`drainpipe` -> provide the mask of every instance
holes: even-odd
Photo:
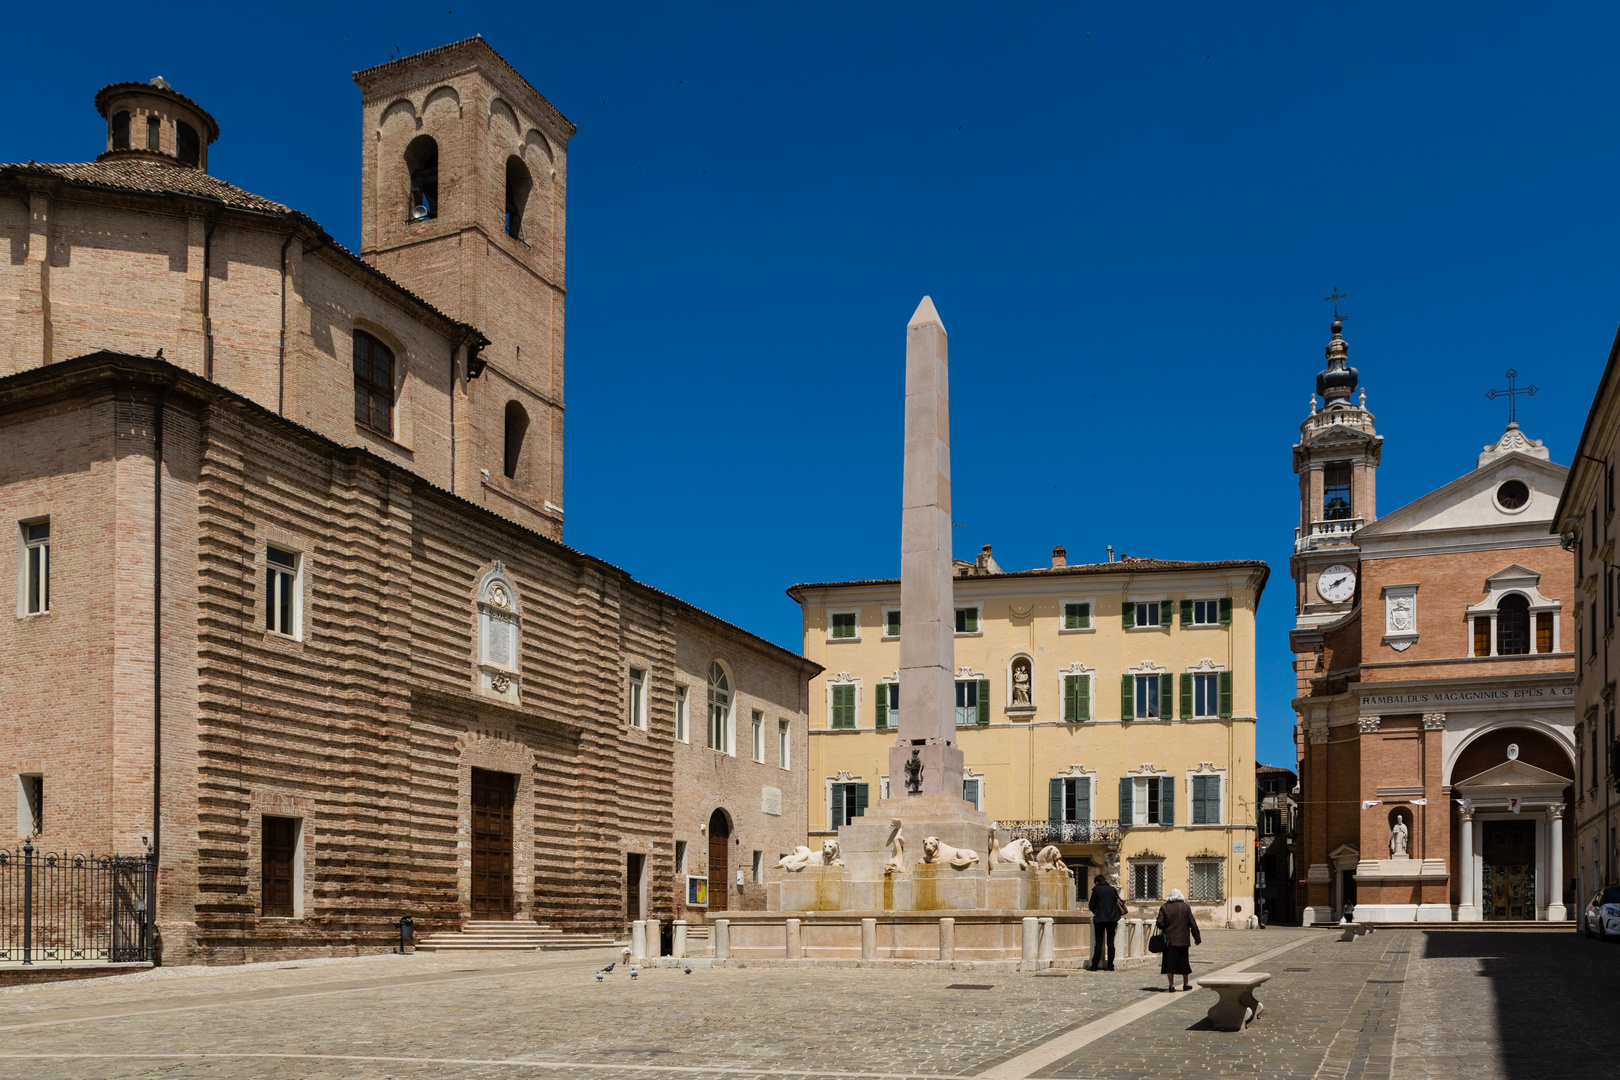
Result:
[[[287,267],[286,260],[288,248],[296,236],[296,230],[289,233],[281,248],[280,259],[281,283],[279,349],[278,347],[278,397],[277,414],[285,416],[284,401],[286,334]]]

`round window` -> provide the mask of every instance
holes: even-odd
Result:
[[[1529,500],[1529,492],[1526,484],[1518,480],[1510,480],[1503,483],[1498,489],[1496,494],[1497,500],[1504,509],[1511,510],[1516,510],[1524,506]]]

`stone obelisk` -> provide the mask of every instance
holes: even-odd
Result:
[[[949,796],[961,801],[963,793],[963,756],[955,741],[954,612],[951,506],[947,334],[930,298],[924,297],[907,326],[905,400],[898,739],[889,756],[890,796]]]

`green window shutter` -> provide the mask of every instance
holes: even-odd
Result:
[[[1231,718],[1233,714],[1233,673],[1229,671],[1219,672],[1219,718]]]
[[[1196,825],[1208,823],[1205,815],[1206,811],[1205,801],[1207,796],[1207,783],[1208,777],[1196,776],[1192,778],[1191,805],[1191,816],[1190,823]]]
[[[978,681],[978,723],[982,725],[990,723],[990,683],[988,679]]]
[[[869,787],[867,783],[854,784],[854,805],[849,815],[851,818],[863,816],[868,805]]]
[[[1128,600],[1124,602],[1122,610],[1122,619],[1123,627],[1127,629],[1134,628],[1135,624],[1136,605]]]
[[[1160,676],[1160,704],[1159,717],[1167,719],[1173,716],[1173,704],[1174,684],[1173,675],[1166,673]]]
[[[968,632],[975,633],[979,631],[980,611],[978,607],[970,608],[967,617],[968,621]]]
[[[1183,599],[1180,603],[1180,623],[1184,626],[1192,625],[1194,612],[1193,609],[1193,601],[1189,599]]]
[[[1160,778],[1161,806],[1160,819],[1162,824],[1171,825],[1175,824],[1175,809],[1174,778],[1166,776]]]
[[[1193,674],[1183,672],[1180,676],[1180,703],[1179,714],[1182,719],[1187,719],[1192,716],[1194,700],[1193,685]]]
[[[1077,682],[1076,707],[1076,720],[1081,722],[1090,720],[1091,716],[1090,691],[1091,681],[1090,675],[1080,675],[1075,677]]]
[[[1134,678],[1130,674],[1126,674],[1121,677],[1121,719],[1126,720],[1134,719]]]
[[[1067,630],[1079,628],[1079,605],[1073,604],[1065,604],[1063,610],[1063,629]]]
[[[1079,625],[1080,629],[1091,629],[1091,604],[1087,602],[1078,605],[1080,610]]]
[[[831,790],[829,828],[836,830],[844,823],[844,796],[845,786],[841,784],[832,784]]]
[[[1232,599],[1229,597],[1222,597],[1219,602],[1219,620],[1222,625],[1230,625],[1232,621]]]
[[[888,684],[879,682],[876,686],[874,695],[875,707],[875,728],[884,729],[887,725],[888,699]]]
[[[1075,821],[1089,822],[1091,815],[1090,803],[1091,795],[1091,786],[1088,778],[1076,778],[1073,782],[1075,790]]]
[[[1172,604],[1168,600],[1160,603],[1160,626],[1164,628],[1170,627],[1172,623]]]
[[[1133,780],[1128,777],[1122,777],[1119,783],[1119,821],[1121,826],[1129,826],[1133,824],[1132,816],[1133,806]]]
[[[1079,676],[1065,675],[1063,679],[1063,721],[1071,723],[1078,721],[1078,705],[1077,701]]]
[[[1063,790],[1063,779],[1053,778],[1049,780],[1049,803],[1048,807],[1049,821],[1062,821],[1064,788]]]

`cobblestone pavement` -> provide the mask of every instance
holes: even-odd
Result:
[[[1535,1080],[1558,1054],[1542,1037],[1519,1049],[1495,1009],[1524,1001],[1536,1025],[1563,1007],[1562,1039],[1581,1038],[1585,1075],[1611,1075],[1620,1047],[1613,1020],[1582,1033],[1574,1003],[1592,994],[1591,1016],[1613,1011],[1620,949],[1577,941],[1573,935],[1387,931],[1344,945],[1330,932],[1275,928],[1262,932],[1212,931],[1194,952],[1195,976],[1284,945],[1298,946],[1259,965],[1275,976],[1261,992],[1267,1012],[1244,1033],[1217,1033],[1201,1027],[1211,993],[1165,994],[1155,968],[1052,975],[888,969],[651,969],[632,982],[622,965],[598,984],[592,975],[613,953],[388,957],[153,972],[147,975],[34,987],[0,995],[0,1077],[233,1078],[506,1078],[803,1077],[1078,1076],[1089,1077],[1273,1075],[1330,1079],[1371,1076],[1404,1080]],[[1053,1051],[1112,1023],[1120,1025],[1055,1061]],[[1580,968],[1598,982],[1564,982],[1563,972]],[[1515,970],[1528,966],[1538,971],[1517,993]],[[1505,1037],[1514,1053],[1490,1057]],[[993,989],[950,989],[964,983]]]

